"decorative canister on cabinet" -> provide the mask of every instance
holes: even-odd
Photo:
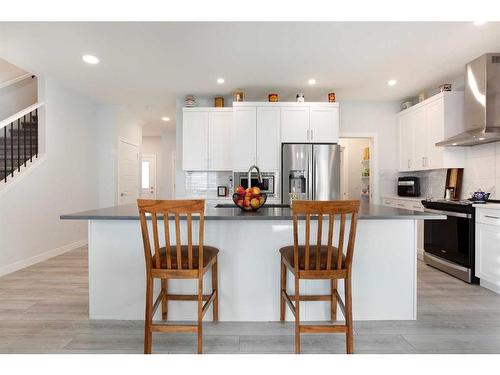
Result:
[[[243,91],[239,90],[236,90],[234,93],[233,98],[235,102],[242,102],[244,97],[244,95]]]
[[[268,96],[268,101],[271,102],[278,102],[279,100],[279,95],[276,93],[270,93]]]
[[[439,86],[440,93],[441,92],[448,91],[452,91],[452,84],[448,84],[450,83],[446,84],[443,84]]]
[[[427,93],[424,91],[420,93],[418,97],[418,101],[421,102],[422,102],[428,98]]]
[[[296,96],[296,102],[304,102],[305,100],[304,93],[297,93]]]
[[[336,101],[336,96],[335,92],[330,92],[332,93],[328,93],[328,102],[332,103]]]
[[[214,98],[214,106],[217,107],[224,107],[224,98],[220,96]]]

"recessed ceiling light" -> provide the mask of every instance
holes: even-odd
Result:
[[[170,120],[170,118],[168,117],[162,117],[161,120],[165,122],[171,121]]]
[[[312,78],[308,80],[308,84],[310,85],[314,85],[316,84],[316,80],[313,78]]]
[[[472,23],[476,26],[481,26],[487,23],[486,21],[475,21]]]
[[[455,143],[452,143],[452,146],[457,146],[459,144]]]
[[[90,64],[94,65],[99,63],[99,59],[95,56],[91,55],[83,55],[82,58],[83,61],[89,64]]]
[[[218,78],[217,81],[218,84],[223,84],[225,82],[224,78]]]
[[[486,139],[484,137],[480,137],[479,140],[481,141]]]
[[[393,79],[390,80],[386,83],[390,86],[395,86],[397,84],[397,80]]]

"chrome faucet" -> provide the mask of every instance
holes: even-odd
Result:
[[[249,168],[248,173],[248,184],[247,188],[251,188],[251,174],[253,169],[255,169],[257,172],[257,176],[259,184],[262,184],[262,176],[259,168],[257,165],[253,165]]]

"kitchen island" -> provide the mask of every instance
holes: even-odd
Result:
[[[205,244],[219,248],[219,321],[279,321],[280,247],[293,244],[291,213],[290,208],[272,208],[262,207],[258,212],[244,212],[237,208],[218,208],[208,207],[205,212]],[[376,205],[361,205],[353,261],[353,314],[355,320],[415,320],[417,311],[416,238],[416,224],[418,220],[445,219],[444,215],[426,213]],[[88,220],[89,294],[89,319],[127,319],[140,320],[144,318],[145,295],[145,261],[137,207],[133,205],[125,205],[60,216],[64,220]],[[301,306],[301,320],[328,320],[329,316],[329,302],[308,302]],[[195,302],[176,302],[169,305],[169,320],[196,320]],[[330,282],[321,280],[301,280],[301,294],[330,294]],[[196,290],[196,280],[169,280],[169,292],[191,294]],[[207,293],[210,288],[210,272],[205,275],[204,284]],[[160,238],[163,239],[163,225],[159,225]],[[311,224],[311,232],[315,233],[315,220]],[[343,296],[342,281],[338,290]],[[206,319],[211,319],[211,312],[207,312]],[[293,285],[290,274],[288,285]],[[197,238],[196,229],[192,235]]]

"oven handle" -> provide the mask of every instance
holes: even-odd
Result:
[[[453,216],[455,217],[471,219],[472,217],[472,215],[467,213],[462,213],[447,211],[424,208],[424,212],[434,213],[441,214],[449,216]]]

